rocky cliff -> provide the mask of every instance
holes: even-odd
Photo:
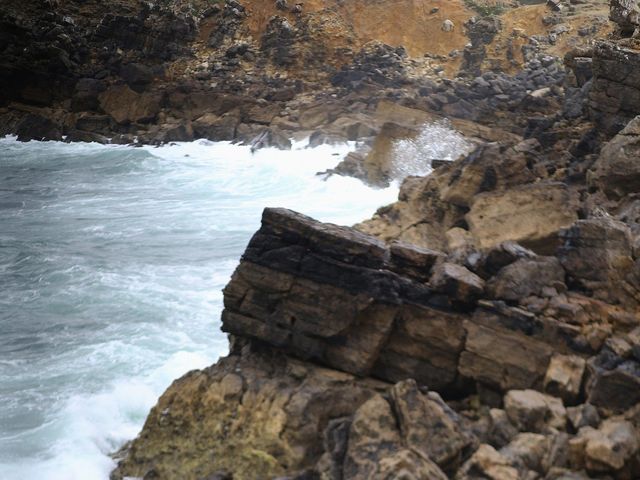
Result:
[[[162,2],[5,1],[0,9],[1,131],[29,138],[159,143],[200,137],[287,148],[294,136],[310,136],[310,145],[359,139],[361,146],[331,173],[356,175],[377,186],[390,180],[387,150],[397,138],[414,138],[425,123],[444,118],[472,141],[472,151],[453,162],[439,162],[431,175],[405,179],[397,203],[380,208],[373,218],[354,227],[327,225],[288,210],[269,208],[224,293],[223,330],[230,335],[230,355],[212,366],[177,379],[152,409],[139,436],[119,453],[114,478],[270,479],[591,479],[633,480],[640,477],[640,197],[640,103],[638,99],[638,9],[630,2],[560,1],[522,5],[502,2],[420,1],[310,1],[301,6],[284,1]]]
[[[640,167],[634,155],[640,136],[636,118],[596,153],[581,154],[584,137],[540,134],[521,141],[483,144],[464,157],[439,167],[428,177],[411,177],[404,181],[397,203],[380,209],[376,217],[353,228],[325,224],[288,210],[268,208],[224,293],[223,330],[230,335],[231,354],[209,369],[191,373],[173,383],[150,414],[140,436],[124,449],[112,478],[357,479],[409,478],[414,479],[637,479],[640,471],[640,220],[639,214]]]

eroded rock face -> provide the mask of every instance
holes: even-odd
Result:
[[[568,355],[597,351],[620,319],[628,318],[614,308],[575,293],[566,294],[565,271],[557,257],[536,256],[533,252],[506,244],[488,251],[466,267],[445,261],[445,254],[399,243],[388,246],[377,239],[349,228],[319,223],[307,217],[283,209],[266,209],[262,227],[252,239],[239,266],[225,290],[224,330],[236,336],[269,344],[297,357],[316,362],[356,375],[371,375],[391,382],[411,378],[436,389],[459,389],[471,379],[497,391],[531,388],[564,388],[562,395],[578,396],[581,383],[573,378],[569,384],[547,372],[553,353]],[[488,279],[489,290],[485,293],[483,277]]]
[[[127,475],[198,478],[229,472],[239,479],[278,477],[342,479],[384,478],[401,473],[408,478],[536,478],[581,469],[613,475],[616,480],[627,480],[638,459],[636,416],[601,425],[601,418],[622,413],[637,404],[640,340],[635,313],[569,289],[577,283],[565,281],[567,270],[577,279],[582,263],[570,261],[572,249],[593,248],[618,255],[617,230],[597,242],[566,242],[557,256],[541,256],[510,241],[481,251],[458,249],[449,254],[401,242],[389,244],[352,228],[324,224],[286,209],[265,209],[262,226],[250,242],[224,294],[223,329],[232,335],[232,355],[208,370],[189,374],[167,391],[149,417],[142,434],[130,446],[113,478]],[[482,407],[463,417],[442,399],[465,396],[474,391],[497,408],[487,411]],[[599,231],[610,224],[596,219],[575,222],[576,232]]]
[[[240,355],[231,355],[206,370],[187,374],[172,385],[149,415],[142,433],[126,450],[126,458],[112,474],[112,478],[119,479],[132,476],[150,478],[208,478],[225,474],[241,480],[273,478],[285,473],[302,475],[313,472],[327,479],[361,479],[382,478],[402,472],[410,478],[447,479],[446,471],[455,471],[474,450],[476,440],[457,413],[448,407],[436,392],[422,392],[413,381],[400,382],[394,386],[318,367],[269,352],[250,352],[246,350]],[[188,468],[183,462],[189,457]]]
[[[620,131],[624,126],[640,112],[640,90],[638,89],[640,72],[640,53],[635,49],[609,41],[596,41],[593,51],[593,82],[589,95],[589,105],[594,119],[603,127],[613,133]]]
[[[604,146],[598,159],[594,165],[590,177],[590,184],[597,186],[609,196],[616,198],[621,198],[628,194],[640,191],[640,163],[637,158],[640,153],[640,117],[636,117],[615,137]]]
[[[558,244],[558,231],[567,227],[577,220],[577,200],[568,187],[560,183],[542,183],[542,182],[511,189],[504,192],[484,193],[476,196],[466,217],[471,232],[478,240],[481,248],[487,248],[508,240],[513,240],[542,253],[554,252]]]
[[[112,478],[135,477],[178,478],[207,478],[221,472],[233,472],[235,478],[269,478],[313,466],[322,452],[321,435],[331,419],[352,415],[360,405],[387,387],[379,382],[356,379],[350,375],[313,366],[278,355],[254,353],[246,356],[230,356],[209,369],[191,372],[173,383],[147,418],[143,432],[128,450],[127,460],[112,474]]]
[[[149,93],[138,94],[126,85],[112,86],[98,96],[101,108],[117,122],[123,124],[128,124],[134,122],[149,122],[155,119],[160,111],[161,105],[160,106],[161,98],[156,94],[147,94]]]
[[[424,283],[395,273],[400,268],[420,272],[432,263],[428,253],[394,247],[393,253],[379,240],[348,228],[322,224],[302,215],[282,209],[266,209],[263,218],[263,226],[250,242],[241,263],[225,291],[225,310],[222,317],[224,330],[234,335],[256,339],[278,347],[298,357],[315,360],[342,370],[361,375],[370,374],[377,361],[383,365],[380,371],[382,377],[391,381],[407,369],[406,362],[436,363],[448,367],[439,375],[430,375],[429,380],[442,387],[456,378],[456,356],[462,345],[462,319],[453,312],[446,313],[429,304],[430,290]],[[402,340],[416,335],[424,340],[429,334],[420,335],[420,324],[415,319],[432,318],[431,328],[445,328],[453,334],[448,347],[430,347],[428,343]],[[389,362],[399,348],[401,353],[399,361]],[[415,352],[407,358],[407,354],[412,348]]]

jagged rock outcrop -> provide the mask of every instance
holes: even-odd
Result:
[[[475,448],[476,439],[461,417],[446,405],[438,393],[421,390],[412,380],[390,385],[315,366],[270,352],[250,351],[246,348],[242,355],[232,355],[206,370],[193,372],[174,382],[148,417],[142,435],[127,449],[126,458],[112,474],[112,478],[138,477],[151,478],[211,478],[229,476],[240,479],[265,479],[293,473],[298,478],[315,478],[368,480],[402,472],[415,478],[447,479],[445,472],[455,471]]]
[[[589,95],[589,103],[593,118],[604,128],[611,132],[615,133],[622,129],[630,120],[640,113],[640,92],[638,88],[638,78],[640,70],[640,51],[630,45],[603,40],[595,43],[592,54],[592,61],[593,81]]]
[[[578,328],[572,319],[581,302],[589,306],[590,299],[577,295],[567,298],[568,317],[548,309],[549,315],[538,316],[529,312],[528,299],[553,297],[566,290],[564,269],[556,257],[514,258],[489,281],[490,289],[485,293],[484,280],[461,265],[442,263],[445,254],[397,244],[390,248],[375,238],[350,229],[320,223],[286,210],[266,209],[263,218],[263,225],[250,242],[240,264],[226,290],[222,329],[236,337],[249,338],[271,345],[289,354],[358,375],[371,375],[391,382],[410,377],[438,389],[460,388],[462,378],[474,380],[496,389],[541,387],[553,351],[583,353],[600,348],[584,344],[595,326],[589,319]],[[563,255],[577,255],[571,245],[564,245]],[[506,306],[502,301],[525,303],[519,307]],[[485,262],[479,275],[492,270]]]
[[[636,2],[632,0],[610,0],[610,13],[609,17],[611,21],[615,23],[618,27],[622,36],[631,36],[640,25],[640,11]]]
[[[640,192],[640,163],[637,159],[640,152],[640,117],[636,117],[630,121],[620,133],[604,146],[590,173],[590,183],[604,191],[607,195],[619,199],[630,193]]]
[[[439,251],[398,241],[388,243],[352,228],[324,224],[286,209],[265,209],[261,229],[254,235],[225,291],[222,329],[231,334],[231,356],[204,372],[189,374],[168,390],[150,416],[141,435],[127,448],[113,477],[142,476],[200,478],[226,472],[244,478],[381,478],[404,471],[408,478],[559,478],[577,471],[627,480],[640,463],[638,419],[634,409],[640,402],[640,324],[632,233],[623,223],[607,218],[567,219],[568,229],[558,228],[557,240],[546,244],[544,256],[510,241],[495,244],[458,246],[465,230],[447,235],[450,242]],[[447,170],[461,173],[453,177],[432,175],[432,197],[416,196],[414,202],[439,199],[440,184],[450,186],[473,169],[460,168],[470,159],[460,159]],[[554,188],[568,190],[568,185],[541,182],[529,184],[554,196]],[[496,182],[492,194],[507,195],[523,187]],[[442,399],[467,398],[453,410]],[[470,180],[462,191],[476,192],[476,182]],[[535,228],[520,240],[539,239]],[[617,290],[624,277],[626,286],[622,297]]]

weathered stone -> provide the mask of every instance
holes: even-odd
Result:
[[[489,248],[502,242],[510,240],[515,241],[539,253],[553,253],[558,245],[558,231],[574,223],[577,219],[577,205],[574,196],[566,185],[559,183],[549,183],[542,182],[510,189],[504,192],[490,192],[476,195],[466,218],[470,228],[481,248]]]
[[[121,124],[150,122],[156,118],[161,108],[161,96],[157,94],[149,93],[138,94],[126,85],[120,85],[111,87],[99,95],[100,106],[104,112],[111,116],[117,123]]]
[[[206,478],[222,470],[232,473],[234,478],[256,478],[256,471],[263,478],[270,478],[314,466],[322,452],[321,435],[330,419],[350,415],[384,386],[370,381],[356,379],[352,376],[306,364],[280,356],[253,354],[246,357],[232,356],[221,359],[217,364],[202,371],[192,371],[173,383],[151,411],[139,436],[126,450],[126,454],[111,478],[142,477],[152,471],[160,478]],[[189,458],[188,462],[175,460]]]
[[[522,258],[532,258],[537,255],[533,252],[512,241],[506,241],[495,246],[483,252],[474,265],[474,270],[484,278],[492,277],[497,274],[500,270],[509,265]]]
[[[640,25],[640,12],[638,9],[637,3],[633,0],[610,0],[610,13],[609,17],[611,21],[617,24],[623,35],[628,36],[632,34]]]
[[[587,427],[587,426],[595,428],[600,424],[600,417],[595,407],[587,403],[573,407],[567,407],[567,417],[574,431],[578,431],[583,427]]]
[[[18,124],[15,131],[19,141],[40,140],[61,140],[62,135],[60,126],[55,123],[50,119],[38,114],[33,113],[25,116]]]
[[[484,288],[484,281],[479,277],[464,267],[453,263],[443,262],[435,267],[430,282],[431,286],[438,291],[443,292],[457,300],[464,302],[470,302],[482,295]]]
[[[589,104],[591,111],[591,115],[601,127],[607,131],[614,134],[623,129],[627,123],[640,113],[640,92],[638,86],[640,59],[640,52],[633,48],[626,48],[618,43],[605,40],[599,40],[594,43],[592,56],[593,80],[589,94]]]
[[[535,433],[519,433],[508,445],[500,449],[500,454],[504,456],[511,464],[517,467],[519,471],[529,471],[544,472],[543,464],[546,456],[550,448],[551,438],[541,434]]]
[[[495,143],[479,147],[460,162],[456,162],[455,167],[451,172],[449,182],[441,191],[441,199],[459,206],[468,207],[473,203],[474,196],[480,193],[497,190],[501,190],[518,185],[532,182],[535,178],[533,174],[527,167],[527,157],[513,148],[507,149]]]
[[[486,444],[482,444],[469,460],[463,466],[457,473],[455,477],[456,480],[474,480],[478,479],[501,480],[521,480],[517,469],[512,466],[508,459],[495,450],[492,446]]]
[[[621,359],[610,365],[606,365],[606,368],[590,363],[591,376],[586,387],[589,403],[611,412],[620,413],[640,402],[640,363],[630,360],[625,361]]]
[[[613,300],[624,300],[626,295],[622,289],[612,287],[622,281],[627,272],[633,270],[632,248],[631,233],[629,227],[623,223],[607,217],[601,217],[578,221],[568,229],[562,231],[560,237],[564,240],[558,251],[558,257],[569,276],[594,290],[604,290],[600,297]]]
[[[562,398],[564,402],[570,404],[576,401],[581,392],[581,387],[586,365],[585,359],[574,355],[569,356],[556,354],[551,359],[544,381],[544,388],[547,393]]]
[[[535,390],[512,390],[507,393],[504,398],[505,411],[511,420],[521,431],[528,432],[543,432],[549,427],[564,430],[566,422],[566,411],[560,399],[539,392]]]
[[[197,138],[203,138],[216,141],[227,141],[235,139],[240,119],[237,113],[230,112],[222,115],[217,115],[213,113],[207,113],[199,117],[192,122],[194,133]]]
[[[421,384],[440,390],[454,385],[458,375],[458,360],[464,345],[465,331],[463,327],[464,316],[417,305],[406,305],[401,308],[397,317],[395,326],[372,371],[375,376],[392,381],[397,381],[408,378],[414,378]]]
[[[589,174],[589,183],[603,190],[610,198],[621,198],[628,194],[640,191],[640,163],[637,159],[640,154],[640,117],[635,117],[621,132],[603,147],[598,158]]]
[[[154,74],[151,68],[139,63],[127,63],[120,68],[120,75],[132,89],[138,92],[144,90],[145,86],[152,82]]]
[[[240,265],[225,290],[225,310],[223,314],[223,329],[232,334],[267,342],[301,358],[312,359],[345,371],[361,374],[371,373],[381,378],[394,381],[410,377],[438,388],[454,384],[457,374],[457,360],[464,338],[463,319],[455,313],[436,310],[429,306],[430,291],[424,284],[393,272],[398,269],[398,252],[403,251],[403,261],[414,271],[431,261],[431,253],[395,248],[395,257],[380,241],[349,228],[320,223],[286,210],[266,209],[263,218],[263,226],[250,242]]]
[[[399,273],[409,275],[421,280],[428,280],[431,275],[431,270],[438,259],[444,259],[444,253],[420,247],[405,242],[395,241],[390,244],[390,258],[391,268]]]
[[[638,433],[630,422],[616,418],[605,420],[597,430],[590,427],[585,427],[581,429],[578,436],[572,441],[573,455],[584,461],[584,466],[590,471],[603,473],[621,470],[638,452],[640,445]]]
[[[448,407],[439,395],[433,391],[422,395],[413,379],[395,384],[391,391],[395,411],[398,418],[399,427],[408,448],[432,460],[445,472],[454,472],[470,454],[474,443],[474,439],[471,434],[462,429],[460,419],[456,413]]]
[[[501,448],[509,443],[518,433],[518,431],[509,418],[505,411],[501,409],[493,408],[489,411],[490,424],[488,434],[489,443],[494,447]]]
[[[544,376],[553,351],[553,347],[535,336],[541,328],[534,320],[517,312],[506,314],[478,309],[470,320],[465,321],[464,325],[467,335],[464,350],[460,356],[459,373],[500,391],[518,388],[541,388]]]
[[[388,478],[389,474],[403,475],[409,478],[427,478],[437,480],[443,480],[447,478],[444,474],[429,458],[419,454],[403,444],[401,432],[397,428],[396,419],[389,403],[381,395],[376,395],[361,406],[355,413],[348,436],[349,440],[344,462],[343,478],[355,479],[359,480]]]
[[[541,296],[544,288],[552,287],[556,284],[563,284],[565,273],[558,259],[554,257],[537,257],[533,258],[522,258],[501,269],[487,284],[487,291],[495,298],[516,302],[530,296]]]

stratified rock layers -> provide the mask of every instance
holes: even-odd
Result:
[[[555,256],[543,256],[508,242],[473,252],[465,259],[399,242],[389,245],[354,229],[321,223],[287,209],[265,209],[261,229],[254,235],[224,293],[223,330],[231,334],[232,355],[205,371],[192,373],[174,383],[150,415],[140,436],[130,446],[114,477],[151,475],[147,478],[271,478],[294,474],[286,478],[381,479],[402,472],[415,479],[476,478],[474,471],[501,471],[507,475],[481,478],[531,478],[527,472],[551,472],[553,468],[578,469],[609,473],[622,480],[639,464],[637,420],[621,416],[637,402],[640,364],[632,352],[640,346],[636,303],[625,309],[571,290],[564,281],[590,275],[576,259],[581,248],[589,248],[590,231],[606,230],[612,243],[601,247],[615,258],[621,254],[616,234],[624,226],[609,219],[580,220],[558,235],[566,240]],[[479,391],[482,401],[504,403],[505,413],[493,409],[472,420],[453,411],[435,391],[451,399]],[[593,403],[610,421],[582,420]],[[523,463],[539,447],[539,464]],[[575,459],[558,455],[557,448],[574,451]],[[582,409],[569,414],[564,402]],[[608,390],[621,396],[612,402]],[[611,279],[603,271],[603,283]]]

